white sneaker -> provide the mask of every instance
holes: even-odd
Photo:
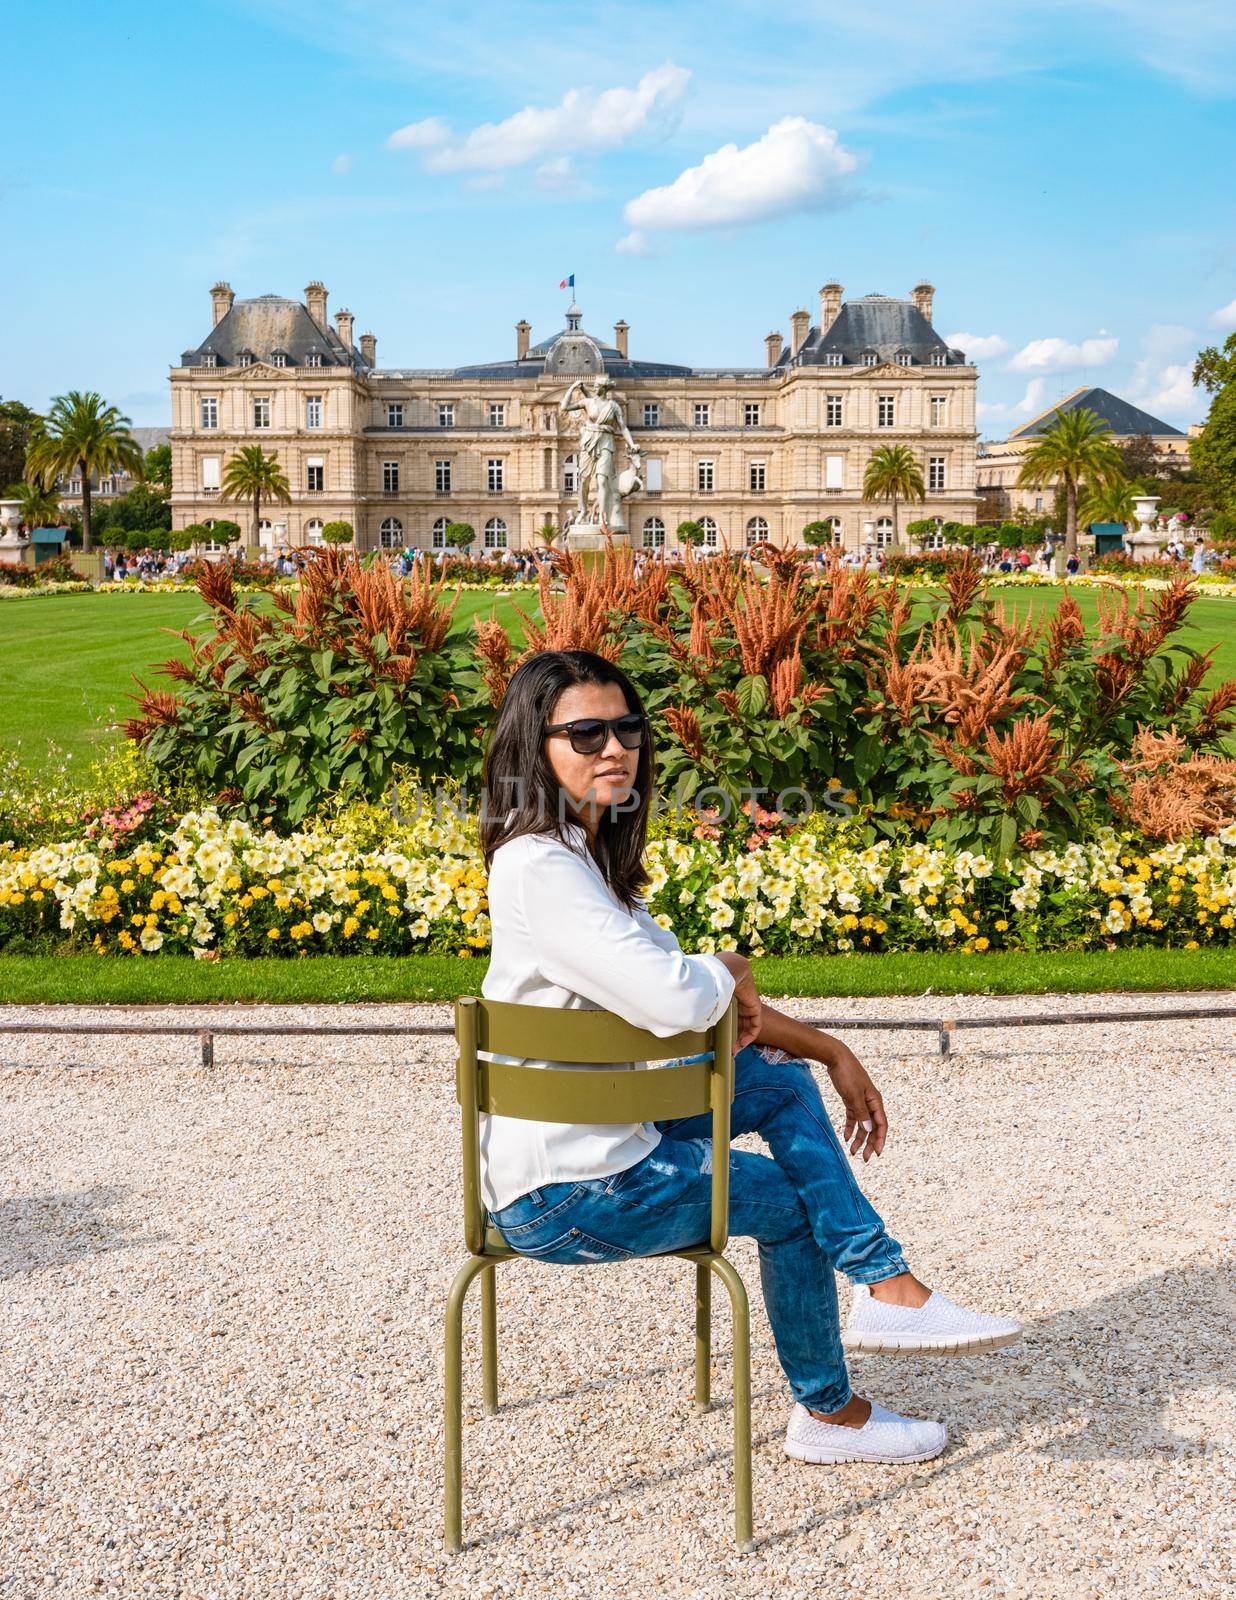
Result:
[[[938,1455],[947,1445],[947,1430],[943,1422],[908,1418],[894,1413],[872,1400],[870,1417],[860,1429],[822,1421],[796,1401],[787,1429],[784,1452],[794,1459],[815,1464],[861,1461],[897,1463],[922,1461]]]
[[[873,1298],[867,1284],[856,1284],[848,1327],[842,1334],[843,1348],[850,1352],[970,1354],[993,1350],[1019,1340],[1022,1328],[1016,1320],[966,1310],[938,1291],[933,1291],[923,1306],[916,1308],[895,1305]]]

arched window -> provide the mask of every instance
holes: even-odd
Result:
[[[563,460],[563,490],[567,493],[574,493],[577,488],[577,475],[578,461],[576,453],[570,453]]]
[[[705,516],[700,519],[700,526],[703,531],[703,546],[709,548],[717,548],[719,543],[719,535],[717,525],[713,518]]]
[[[323,520],[314,518],[307,522],[304,526],[304,537],[306,542],[316,544],[322,542],[323,526]]]
[[[507,525],[502,518],[495,517],[488,520],[484,527],[484,548],[489,549],[497,549],[501,550],[507,548]]]
[[[200,547],[210,552],[226,550],[228,546],[224,543],[211,538],[202,542]],[[203,526],[208,529],[213,529],[216,520],[212,518],[204,521]]]
[[[830,531],[831,544],[839,546],[843,541],[843,531],[841,517],[832,516],[824,519]]]
[[[934,519],[935,525],[933,530],[923,541],[923,549],[942,549],[945,544],[945,537],[943,533],[943,519],[939,517]]]
[[[446,531],[449,520],[445,517],[440,517],[433,522],[431,533],[431,549],[446,549]]]
[[[379,530],[380,549],[397,549],[402,547],[403,541],[403,525],[400,519],[393,517],[387,517],[381,522]]]
[[[891,544],[893,540],[893,523],[891,517],[884,516],[877,519],[875,525],[875,543],[878,548],[883,548]]]
[[[768,521],[761,517],[753,517],[747,523],[745,533],[745,542],[749,546],[761,543],[767,540],[769,531]]]
[[[665,542],[665,526],[663,521],[656,517],[651,517],[644,522],[642,533],[642,543],[645,548],[663,547]]]

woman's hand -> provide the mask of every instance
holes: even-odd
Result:
[[[757,1039],[760,1034],[762,1003],[755,986],[750,964],[747,958],[735,952],[719,952],[718,957],[731,972],[735,979],[734,997],[737,1003],[737,1027],[735,1047],[736,1052]]]
[[[863,1145],[862,1158],[865,1163],[872,1154],[880,1155],[884,1146],[888,1126],[882,1098],[865,1069],[851,1051],[842,1045],[840,1058],[828,1066],[830,1078],[845,1106],[846,1116],[844,1139],[852,1156]]]

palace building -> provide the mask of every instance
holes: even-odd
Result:
[[[353,336],[354,316],[344,309],[328,320],[326,288],[315,280],[301,302],[273,295],[237,300],[225,282],[211,289],[213,326],[171,371],[174,527],[231,518],[252,538],[245,505],[220,506],[224,465],[239,448],[256,443],[278,456],[291,488],[291,504],[264,506],[260,543],[272,548],[314,543],[331,519],[352,523],[361,550],[441,547],[448,522],[471,523],[484,549],[530,547],[547,521],[560,529],[575,510],[575,438],[557,408],[574,379],[609,375],[643,457],[644,486],[625,506],[634,543],[673,546],[680,522],[699,521],[709,546],[800,542],[804,525],[826,520],[843,550],[888,544],[892,535],[890,506],[863,500],[863,475],[872,452],[884,444],[908,444],[921,465],[927,501],[899,508],[898,522],[924,517],[973,523],[976,506],[975,368],[960,350],[948,348],[932,325],[933,287],[919,283],[906,301],[877,293],[847,300],[839,283],[820,290],[818,321],[803,309],[790,315],[790,338],[768,334],[760,365],[705,368],[632,358],[628,324],[618,321],[609,340],[588,333],[573,302],[564,329],[534,344],[527,321],[515,324],[515,350],[506,358],[449,369],[378,365],[375,335]]]

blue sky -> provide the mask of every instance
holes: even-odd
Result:
[[[6,24],[7,60],[42,63],[26,82],[38,90],[7,123],[0,182],[7,291],[0,393],[40,407],[65,388],[97,388],[143,425],[168,420],[167,368],[210,329],[209,285],[225,277],[239,295],[299,294],[316,277],[378,337],[378,365],[449,366],[511,354],[520,316],[540,339],[563,324],[562,276],[574,271],[586,327],[603,335],[625,317],[633,355],[698,364],[761,364],[764,337],[801,304],[816,314],[820,284],[903,295],[923,276],[936,285],[935,324],[946,337],[962,334],[980,364],[981,431],[997,437],[1082,383],[1101,383],[1181,427],[1206,413],[1187,378],[1196,349],[1236,329],[1236,10],[1215,0],[913,4],[725,3],[461,4],[431,7],[385,0],[203,0],[193,6],[71,2],[53,9],[24,6]]]

